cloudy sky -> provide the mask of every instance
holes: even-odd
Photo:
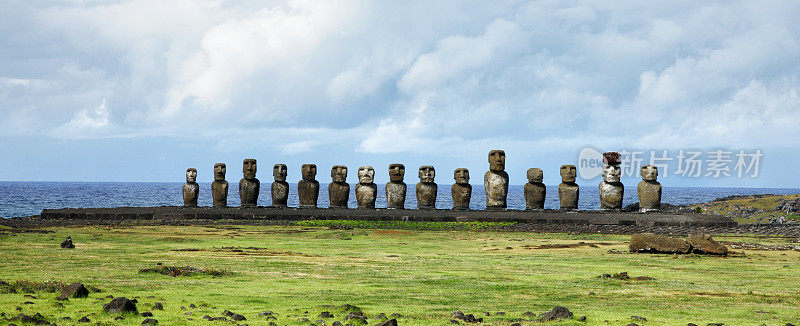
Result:
[[[800,187],[796,164],[800,159],[800,26],[797,21],[800,3],[793,1],[191,1],[176,0],[86,1],[21,1],[0,1],[0,180],[127,181],[181,181],[186,167],[198,167],[200,181],[211,181],[213,162],[228,163],[228,180],[239,180],[242,158],[258,158],[260,179],[270,181],[272,164],[288,163],[290,181],[299,179],[301,163],[317,163],[320,181],[327,183],[331,164],[351,166],[350,182],[356,182],[355,171],[361,165],[375,166],[377,182],[387,182],[386,167],[395,162],[407,164],[407,182],[415,183],[418,165],[435,165],[439,184],[451,184],[453,168],[468,167],[476,184],[488,167],[486,155],[490,149],[505,149],[511,184],[523,184],[527,167],[542,167],[546,183],[558,183],[558,165],[576,163],[580,149],[587,145],[600,150],[667,150],[672,157],[680,150],[761,151],[760,172],[756,178],[663,178],[664,185],[687,185],[761,187]]]

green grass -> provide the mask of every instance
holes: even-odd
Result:
[[[61,317],[72,317],[71,324],[88,314],[93,324],[139,325],[145,317],[129,316],[120,322],[101,311],[107,295],[137,298],[140,312],[151,310],[153,304],[160,301],[166,309],[152,311],[160,325],[230,324],[204,321],[202,315],[220,317],[225,309],[244,315],[249,325],[268,325],[268,321],[257,313],[273,310],[279,325],[309,325],[298,321],[303,316],[314,322],[321,311],[331,311],[336,317],[325,321],[344,320],[337,308],[317,306],[350,304],[360,307],[373,325],[377,314],[401,313],[400,325],[447,325],[452,311],[458,310],[485,318],[484,324],[509,325],[529,310],[539,315],[557,305],[568,307],[577,316],[587,316],[586,324],[573,320],[550,323],[562,325],[627,325],[632,315],[648,318],[644,325],[676,325],[718,323],[729,325],[781,325],[800,322],[797,308],[800,304],[800,251],[750,251],[725,257],[682,255],[627,254],[628,236],[592,234],[551,234],[486,231],[503,225],[488,225],[472,228],[455,225],[429,226],[438,229],[461,228],[457,230],[432,231],[419,224],[403,230],[397,225],[358,224],[372,229],[330,229],[343,226],[321,221],[311,221],[292,226],[230,226],[132,227],[106,229],[102,227],[55,228],[55,234],[20,233],[0,235],[0,281],[34,283],[39,282],[82,283],[102,290],[84,299],[54,300],[58,294],[34,288],[31,299],[22,291],[0,294],[0,311],[9,316],[40,313],[61,326]],[[153,273],[139,273],[140,269],[157,268],[157,262],[165,266],[190,266],[205,271],[222,271],[213,275],[198,273],[176,277]],[[724,237],[717,240],[771,243],[786,243],[792,239]],[[538,245],[576,243],[580,241],[604,244],[558,249],[531,249]],[[648,276],[654,280],[623,280],[596,277],[626,271],[631,277]],[[59,249],[59,244],[68,234],[75,241],[76,249]]]

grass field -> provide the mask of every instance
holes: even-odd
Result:
[[[51,234],[23,233],[0,235],[0,281],[79,282],[102,289],[86,298],[55,301],[56,293],[0,293],[0,310],[7,317],[38,312],[57,324],[77,324],[78,319],[87,315],[92,324],[139,325],[145,317],[130,315],[120,322],[102,312],[102,304],[109,302],[108,295],[137,298],[139,312],[150,311],[153,303],[162,302],[165,310],[151,310],[160,325],[231,324],[202,320],[202,316],[220,317],[224,309],[246,316],[248,325],[268,325],[269,321],[258,313],[273,311],[278,325],[309,325],[300,318],[316,323],[320,311],[331,311],[335,317],[323,319],[328,326],[345,316],[334,308],[318,306],[351,304],[360,307],[373,325],[377,314],[399,313],[407,317],[398,319],[400,325],[449,325],[451,312],[458,310],[484,318],[484,324],[509,325],[528,311],[539,314],[557,305],[569,308],[576,319],[549,323],[563,325],[626,325],[632,322],[647,325],[676,325],[718,323],[729,325],[769,325],[800,324],[800,251],[740,251],[728,257],[689,255],[632,254],[627,251],[629,236],[516,233],[474,230],[332,229],[315,226],[204,226],[111,228],[89,227],[54,228]],[[188,266],[220,272],[223,276],[198,275],[173,277],[154,273],[139,273],[140,269],[156,267],[157,262],[169,266]],[[716,237],[720,240],[784,244],[794,239],[770,238]],[[598,278],[601,274],[623,273],[655,278],[641,281]],[[75,241],[76,249],[59,249],[59,244],[68,234]],[[592,244],[569,247],[545,245],[576,244],[580,242]],[[586,322],[576,321],[579,316],[587,316]],[[539,323],[521,320],[522,325]],[[648,321],[630,319],[635,315]]]

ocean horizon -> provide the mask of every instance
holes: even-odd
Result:
[[[38,215],[43,209],[121,207],[182,206],[182,182],[90,182],[0,181],[0,217],[5,218]],[[800,193],[800,188],[747,188],[725,187],[670,187],[664,186],[662,192],[662,203],[680,205],[707,202],[720,197],[735,195],[771,194],[780,195]],[[597,186],[581,186],[578,208],[588,210],[600,209],[600,204]],[[507,203],[509,209],[525,209],[523,185],[510,185]],[[436,205],[437,209],[452,209],[450,184],[439,184]],[[485,210],[485,194],[482,184],[473,184],[470,208],[474,210]],[[559,205],[557,185],[547,185],[545,209],[557,209]],[[211,206],[211,182],[200,182],[199,206]],[[271,206],[270,183],[262,183],[258,202],[260,206]],[[636,184],[625,186],[623,206],[638,202],[636,191]],[[411,209],[416,208],[415,183],[407,183],[408,187],[405,207]],[[238,188],[236,182],[231,182],[228,197],[228,206],[239,206]],[[318,204],[319,208],[327,208],[329,204],[327,183],[321,183]],[[288,206],[298,206],[297,183],[290,183]],[[378,184],[378,194],[375,207],[386,207],[384,184]],[[355,184],[351,184],[349,207],[353,208],[357,206],[354,192]]]

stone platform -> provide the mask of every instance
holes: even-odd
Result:
[[[128,220],[308,220],[316,219],[321,220],[384,220],[407,221],[473,221],[534,223],[541,224],[602,225],[661,226],[704,227],[736,227],[737,223],[726,217],[714,215],[656,212],[645,213],[610,211],[570,211],[552,210],[534,211],[512,210],[439,210],[393,209],[296,208],[292,207],[283,208],[267,207],[246,208],[232,207],[224,208],[163,206],[157,207],[76,208],[54,209],[46,209],[41,212],[40,219],[119,221]]]

